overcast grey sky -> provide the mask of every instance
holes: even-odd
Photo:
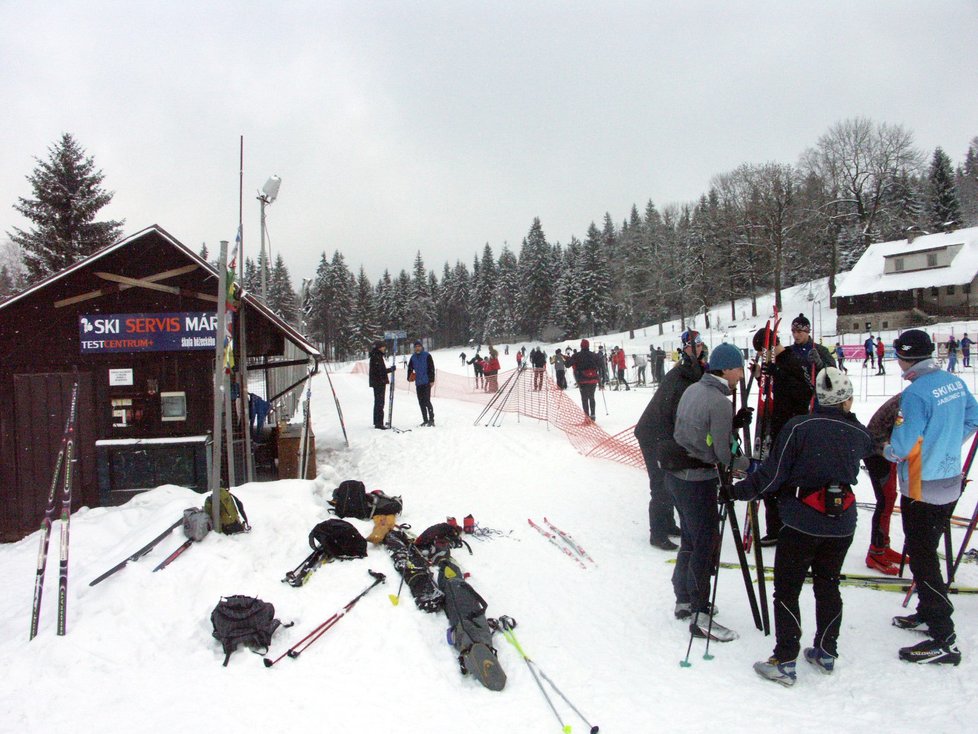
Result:
[[[105,216],[125,219],[127,234],[156,222],[193,249],[233,239],[238,219],[239,134],[245,142],[245,249],[253,257],[259,245],[257,189],[274,172],[283,178],[279,200],[267,210],[273,253],[282,253],[296,283],[313,274],[321,253],[341,249],[354,272],[362,263],[374,282],[384,269],[409,269],[419,249],[429,269],[471,258],[488,242],[497,254],[505,241],[515,251],[537,215],[550,241],[566,242],[609,211],[618,223],[651,198],[659,206],[696,199],[714,176],[745,162],[792,162],[834,122],[855,115],[908,126],[925,152],[941,144],[957,165],[978,130],[978,5],[975,0],[705,2],[521,1],[191,2],[49,2],[0,0],[0,234],[27,223],[10,206],[31,191],[25,177],[63,131],[73,133],[106,174],[105,185],[117,193]]]

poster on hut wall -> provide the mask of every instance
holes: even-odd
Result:
[[[217,314],[213,312],[179,312],[169,313],[88,314],[79,316],[80,350],[81,354],[168,351],[214,350],[217,327]]]

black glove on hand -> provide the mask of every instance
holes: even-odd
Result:
[[[719,502],[724,503],[735,500],[736,498],[733,491],[733,485],[724,483],[719,486],[718,497]]]
[[[739,430],[750,425],[752,421],[753,413],[754,409],[750,407],[744,407],[739,410],[734,417],[733,422],[733,430]]]
[[[819,371],[824,368],[824,364],[820,354],[817,348],[813,346],[809,354],[809,360]]]
[[[774,377],[778,368],[773,360],[771,361],[766,361],[761,363],[761,373],[766,376]]]
[[[396,366],[391,366],[388,370],[389,373],[394,373],[396,370]]]

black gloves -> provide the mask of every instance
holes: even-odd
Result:
[[[754,409],[750,407],[744,407],[739,410],[734,417],[732,426],[734,430],[739,430],[751,424]]]
[[[719,486],[718,497],[719,502],[724,503],[735,500],[733,485],[724,483]]]
[[[397,366],[393,365],[387,369],[390,374],[396,371],[396,367]]]
[[[774,361],[766,361],[761,363],[761,373],[767,376],[774,377],[777,371],[777,367]]]

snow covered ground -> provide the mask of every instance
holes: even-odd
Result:
[[[327,515],[326,500],[341,479],[360,478],[371,488],[404,496],[404,519],[418,531],[447,517],[473,514],[479,524],[505,532],[456,555],[489,605],[488,616],[511,615],[522,647],[602,732],[797,730],[964,732],[973,724],[970,704],[978,693],[978,596],[953,597],[963,662],[958,668],[916,667],[897,660],[897,648],[917,642],[917,635],[890,627],[890,616],[902,613],[900,594],[844,587],[845,613],[836,675],[827,678],[800,663],[798,684],[791,691],[757,678],[750,664],[769,655],[774,642],[754,630],[739,571],[721,570],[717,602],[722,623],[741,632],[740,641],[711,645],[714,661],[703,660],[703,641],[694,642],[690,669],[679,667],[689,638],[686,625],[673,619],[670,554],[648,546],[646,475],[638,470],[577,454],[561,432],[535,421],[507,415],[500,428],[473,425],[479,406],[435,397],[436,429],[417,428],[421,416],[410,393],[397,392],[394,424],[413,430],[398,434],[371,429],[372,394],[363,374],[333,373],[332,378],[346,418],[351,447],[345,448],[325,375],[313,384],[313,415],[320,476],[316,481],[290,480],[238,487],[254,529],[250,534],[226,537],[212,534],[159,574],[151,568],[183,540],[179,529],[150,555],[94,588],[89,581],[162,530],[201,498],[189,490],[168,486],[143,494],[123,507],[84,509],[72,517],[68,636],[56,637],[57,534],[52,541],[40,634],[27,642],[38,534],[0,549],[0,656],[6,668],[0,682],[0,731],[163,732],[218,722],[269,731],[371,729],[421,733],[434,727],[477,732],[559,732],[559,728],[522,660],[501,637],[496,637],[501,662],[509,677],[505,690],[494,694],[460,673],[445,638],[445,616],[420,613],[406,591],[397,607],[388,600],[399,580],[385,551],[371,547],[367,559],[326,565],[301,589],[279,582],[308,553],[307,532]],[[274,603],[279,618],[296,626],[276,632],[270,653],[280,654],[369,584],[368,567],[388,574],[388,583],[374,590],[300,658],[266,669],[258,656],[239,650],[225,670],[220,645],[211,638],[210,612],[223,594],[249,594]],[[634,424],[652,391],[606,392],[607,414],[599,397],[599,423],[611,433]],[[598,564],[584,571],[526,524],[546,516],[573,535]],[[855,409],[864,422],[899,382],[870,376]],[[870,514],[863,510],[845,569],[864,573]],[[438,369],[463,372],[456,348],[433,353]],[[814,612],[810,586],[801,596],[804,629],[812,631]],[[962,564],[959,583],[978,587],[978,566]],[[739,345],[754,326],[745,321],[726,335]],[[971,515],[978,493],[970,488],[957,513]],[[874,499],[865,474],[856,490],[861,502]],[[587,730],[558,700],[558,708],[577,732]],[[902,543],[899,516],[893,517],[893,545]],[[635,350],[659,340],[637,332]],[[621,334],[593,340],[612,346],[622,343]],[[736,560],[727,532],[723,560]],[[354,521],[366,536],[370,524]],[[502,367],[516,366],[512,353]]]

